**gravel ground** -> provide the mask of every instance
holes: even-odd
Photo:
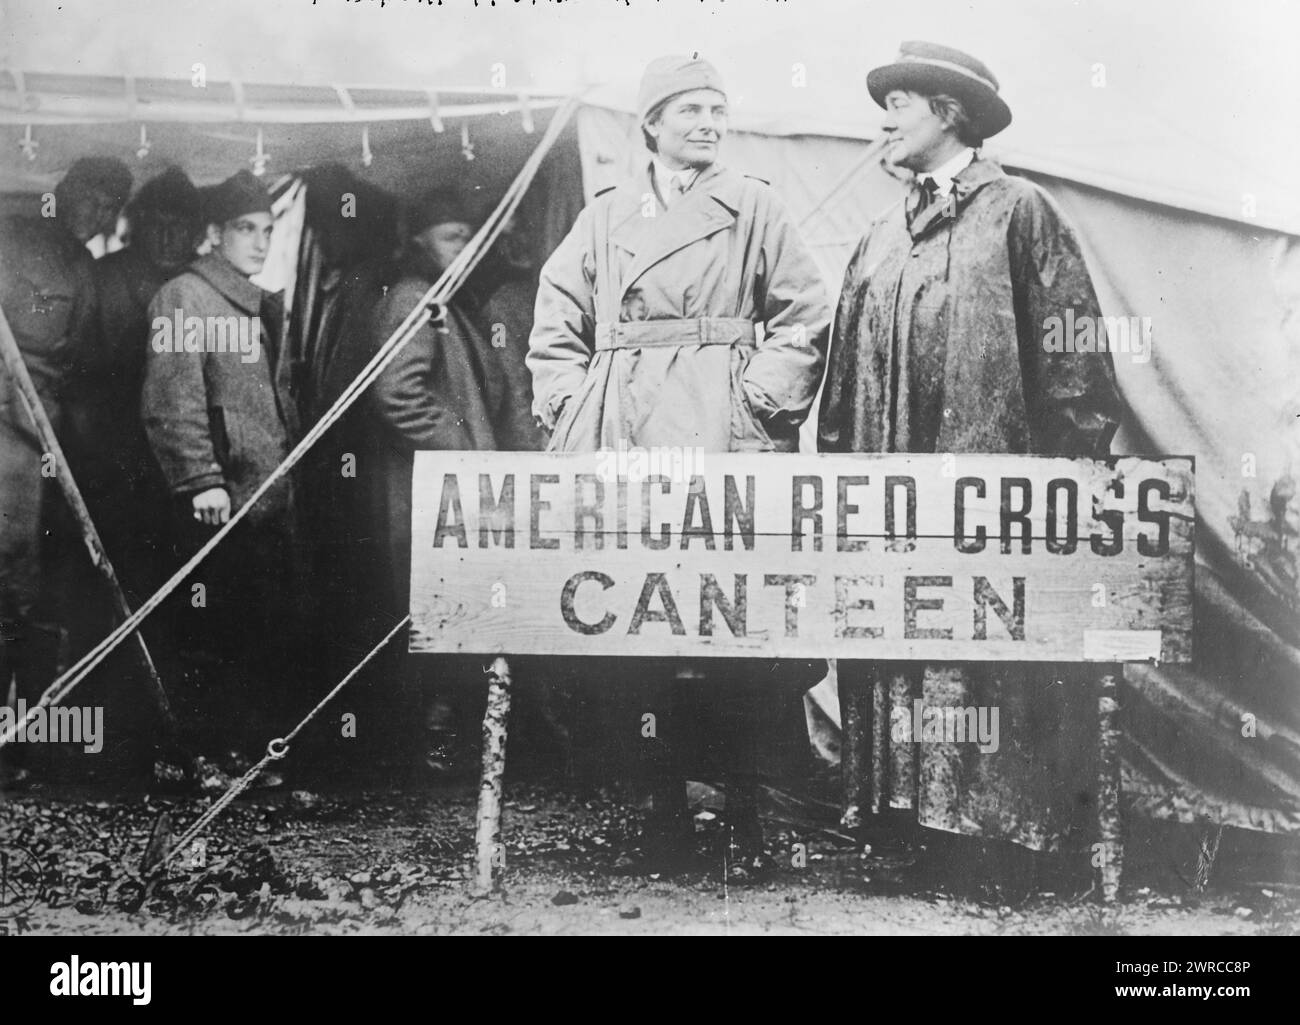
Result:
[[[1185,884],[1130,887],[1119,904],[1103,909],[1087,891],[1008,895],[994,887],[962,891],[962,873],[925,875],[917,843],[879,842],[865,850],[835,829],[829,807],[769,794],[764,823],[775,871],[762,883],[741,887],[724,885],[720,870],[720,819],[704,807],[697,815],[698,865],[672,878],[628,876],[617,861],[638,842],[640,812],[603,794],[581,796],[554,784],[518,784],[507,788],[503,892],[494,898],[474,899],[467,893],[475,788],[469,784],[421,791],[308,792],[254,791],[234,803],[208,828],[203,846],[179,853],[165,872],[145,882],[138,871],[150,837],[180,834],[209,800],[137,794],[107,800],[66,788],[10,793],[0,804],[0,848],[10,852],[11,877],[0,910],[0,932],[42,934],[977,934],[1287,934],[1300,933],[1300,888],[1285,884],[1228,885],[1194,897]],[[163,812],[171,822],[156,829]]]

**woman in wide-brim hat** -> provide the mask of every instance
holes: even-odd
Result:
[[[953,97],[963,104],[975,130],[981,139],[987,139],[1005,129],[1012,121],[1012,111],[999,93],[999,81],[982,61],[953,48],[927,42],[911,41],[902,44],[896,61],[869,71],[866,80],[869,93],[878,105],[885,107],[888,94],[897,90],[928,96],[944,95]]]
[[[1052,353],[1043,345],[1043,323],[1068,309],[1101,324],[1099,304],[1075,234],[1051,199],[1035,183],[1009,175],[978,151],[983,140],[1007,127],[1012,117],[991,71],[979,60],[945,46],[906,42],[897,59],[866,76],[871,97],[886,110],[885,133],[900,140],[891,159],[918,174],[913,190],[872,224],[851,258],[839,300],[819,418],[819,450],[832,452],[1017,453],[1095,458],[1107,454],[1121,411],[1109,353]],[[988,861],[1005,882],[1030,882],[1013,852],[1071,850],[1083,868],[1095,831],[1096,696],[1089,682],[1097,676],[1067,665],[840,661],[841,704],[864,722],[881,721],[844,762],[866,767],[845,779],[846,825],[868,814],[904,808],[934,839],[953,834],[1010,842]],[[914,741],[910,728],[896,739],[884,724],[911,723],[916,700],[928,708],[997,708],[1000,732],[997,745]]]

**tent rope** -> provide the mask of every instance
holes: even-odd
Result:
[[[118,647],[195,570],[268,491],[292,470],[322,436],[340,419],[423,326],[444,316],[443,307],[461,286],[504,229],[537,174],[544,159],[579,104],[573,96],[555,113],[541,139],[493,211],[464,249],[425,294],[346,389],[248,499],[186,563],[144,603],[52,683],[22,719],[10,723],[0,734],[0,749],[7,745],[42,709],[61,701]]]
[[[242,776],[233,782],[226,792],[198,817],[174,843],[158,863],[157,868],[163,867],[178,853],[188,847],[216,816],[253,784],[268,765],[287,756],[292,741],[324,708],[334,697],[358,675],[411,620],[408,614],[340,681],[311,709],[285,737],[272,739],[267,745],[266,754]]]

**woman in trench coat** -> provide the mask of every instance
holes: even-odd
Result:
[[[581,452],[662,446],[698,449],[705,453],[793,451],[823,374],[830,310],[818,269],[781,203],[767,184],[725,168],[715,160],[717,144],[725,133],[725,91],[713,66],[696,58],[665,57],[652,62],[643,78],[639,107],[649,155],[635,176],[595,197],[542,270],[527,364],[533,375],[534,411],[551,434],[550,451]],[[759,870],[762,860],[756,804],[758,716],[776,714],[782,702],[823,676],[823,664],[710,659],[691,664],[646,660],[630,675],[626,659],[608,668],[608,676],[649,682],[623,727],[648,752],[654,808],[646,845],[654,868],[685,852],[692,834],[684,797],[683,733],[694,726],[725,751],[728,825],[738,850],[732,865]],[[706,679],[712,705],[685,709],[689,695],[672,679]],[[650,708],[660,724],[653,741],[640,732],[641,714]],[[718,727],[711,725],[719,703],[724,706]]]

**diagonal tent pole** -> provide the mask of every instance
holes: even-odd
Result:
[[[19,395],[34,425],[43,450],[54,457],[57,482],[79,526],[93,565],[108,584],[116,608],[122,622],[129,619],[133,613],[76,482],[30,375],[4,312],[0,309],[0,361],[15,384]],[[143,637],[135,632],[136,647],[146,674],[147,685],[162,718],[168,740],[174,744],[179,743],[180,731],[154,662]]]
[[[877,161],[883,153],[888,137],[883,134],[869,143],[859,159],[825,192],[820,200],[805,214],[800,219],[798,224],[801,229],[850,183],[856,180],[863,170]]]

